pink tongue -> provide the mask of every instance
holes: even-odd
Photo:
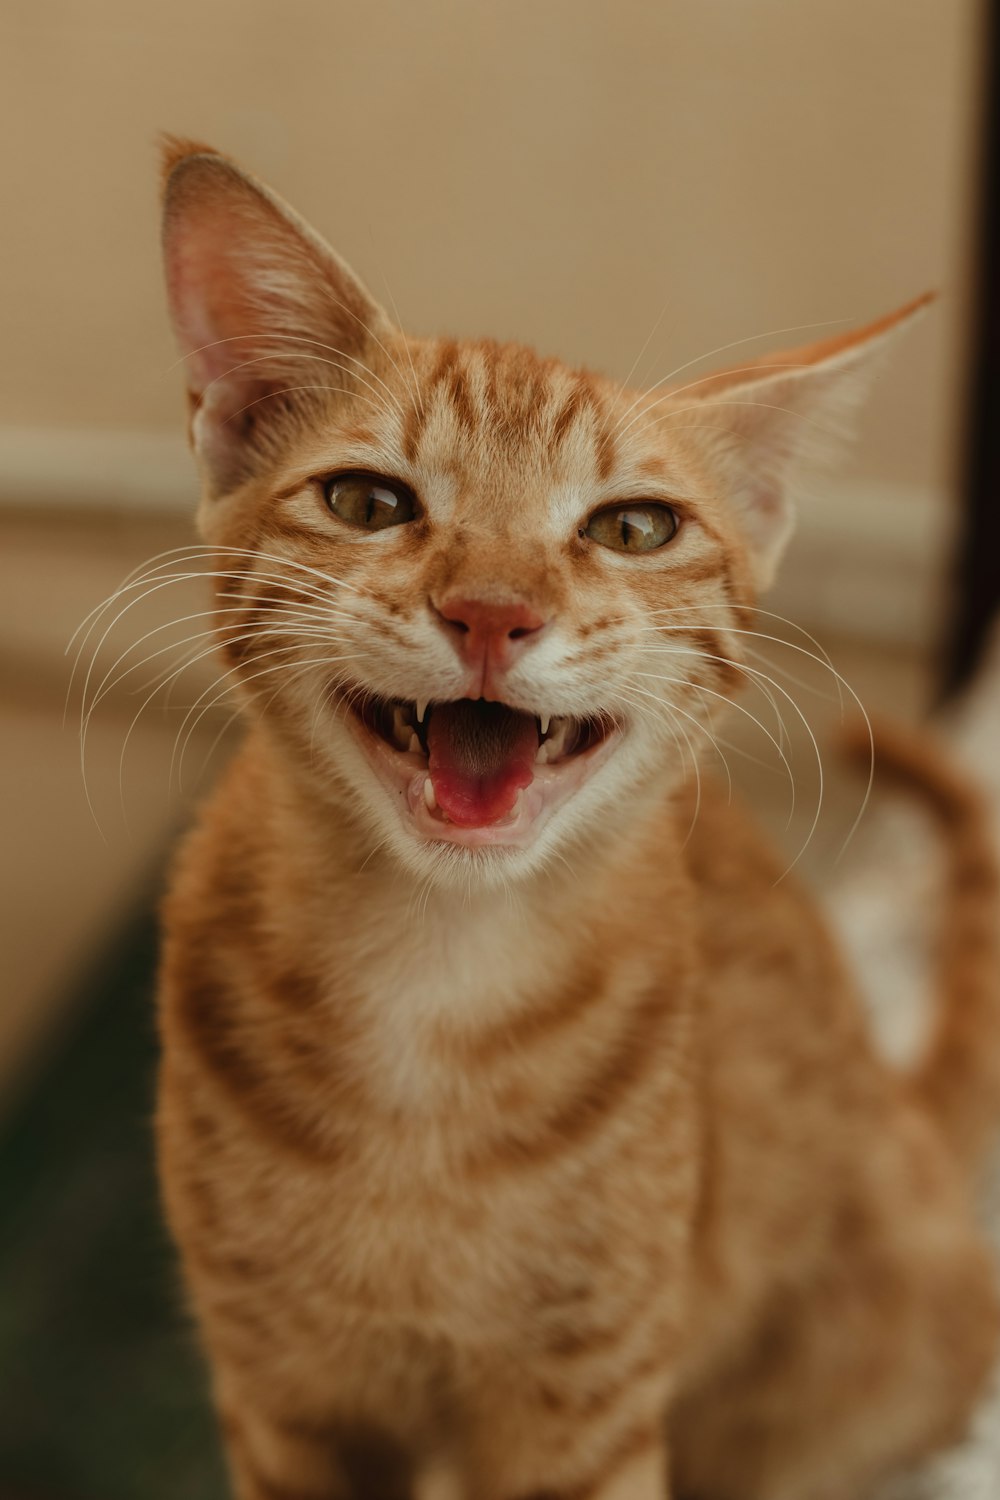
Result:
[[[496,823],[512,809],[519,790],[531,784],[539,739],[535,717],[498,704],[479,700],[464,700],[432,707],[427,730],[430,775],[438,806],[456,826],[475,827]]]

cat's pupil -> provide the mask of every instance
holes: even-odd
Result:
[[[386,518],[390,517],[397,504],[396,497],[389,491],[378,488],[373,488],[368,492],[366,511],[366,520],[369,524],[382,513],[387,513]]]

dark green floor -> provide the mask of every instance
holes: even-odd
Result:
[[[156,933],[151,917],[142,916],[92,977],[57,1052],[28,1086],[0,1136],[0,1500],[222,1500],[226,1489],[207,1399],[205,1375],[183,1312],[174,1259],[161,1226],[153,1170],[150,1126],[155,1048],[152,994]]]

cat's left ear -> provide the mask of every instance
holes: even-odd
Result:
[[[830,459],[850,434],[850,418],[862,402],[885,349],[899,331],[918,317],[937,294],[930,292],[865,327],[789,351],[767,355],[760,359],[687,384],[671,394],[670,412],[692,414],[711,470],[735,511],[748,546],[756,587],[763,590],[770,584],[795,524],[794,492],[803,474]]]
[[[396,336],[388,318],[347,265],[279,196],[223,155],[205,146],[169,139],[165,142],[163,240],[169,311],[181,353],[192,408],[191,437],[211,495],[225,495],[275,458],[295,430],[340,396],[374,391],[369,364],[374,349]]]

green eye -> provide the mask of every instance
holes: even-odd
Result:
[[[327,505],[334,514],[347,523],[372,532],[408,522],[414,518],[417,509],[415,498],[408,488],[397,481],[370,474],[338,474],[324,483],[324,493]]]
[[[662,547],[672,539],[678,530],[678,519],[674,511],[664,503],[625,503],[598,511],[591,518],[583,533],[599,544],[622,552],[646,552]]]

